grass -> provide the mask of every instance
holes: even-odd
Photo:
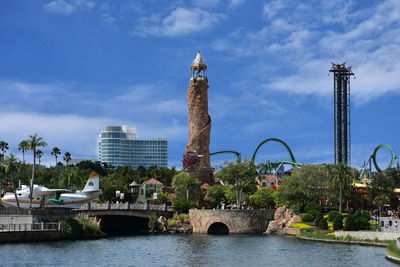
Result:
[[[386,252],[387,252],[388,255],[398,258],[400,258],[400,248],[396,246],[396,241],[391,241],[390,240],[389,245]]]
[[[307,229],[314,228],[314,227],[304,223],[294,223],[289,226],[292,228],[303,229]]]
[[[359,239],[352,237],[348,235],[343,237],[335,237],[334,232],[322,231],[324,230],[308,231],[305,230],[300,232],[299,236],[302,237],[317,239],[328,240],[349,241],[361,242],[378,243],[376,244],[388,243],[388,241],[383,241],[376,238],[374,239]],[[400,254],[400,250],[399,248],[399,252]]]
[[[178,222],[183,223],[184,221],[188,221],[189,219],[190,218],[188,214],[182,214],[184,213],[177,215],[176,216],[172,218],[167,220],[168,227],[174,227],[176,226]]]

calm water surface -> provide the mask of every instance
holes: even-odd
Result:
[[[271,236],[239,235],[213,236],[209,235],[149,235],[145,236],[115,237],[107,239],[84,241],[68,241],[22,244],[0,244],[0,266],[137,266],[225,266],[229,267],[238,266],[242,267],[263,266],[363,266],[397,266],[384,259],[384,248],[353,245],[345,245],[303,241],[289,237]]]

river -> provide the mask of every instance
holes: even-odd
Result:
[[[145,267],[152,266],[222,266],[229,267],[278,266],[282,267],[293,266],[397,266],[384,258],[384,248],[303,241],[292,237],[256,235],[141,235],[137,236],[122,236],[105,239],[81,241],[64,241],[36,243],[9,243],[0,245],[1,266],[75,266],[141,266]]]

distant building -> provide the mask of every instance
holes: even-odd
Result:
[[[156,204],[157,194],[156,195],[153,193],[157,193],[161,192],[164,187],[164,185],[159,181],[154,178],[151,178],[140,185],[135,182],[133,182],[128,186],[130,187],[133,198],[134,203],[141,203],[143,204],[149,202],[147,201],[154,202],[150,204]]]
[[[168,167],[168,142],[166,138],[160,138],[149,140],[136,138],[136,130],[134,127],[124,126],[104,126],[98,138],[98,160],[113,165],[111,166],[118,167],[128,165],[135,169],[142,165],[146,168],[151,166],[164,167]]]

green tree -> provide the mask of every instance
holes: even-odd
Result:
[[[183,171],[178,173],[173,177],[172,182],[172,188],[173,188],[175,192],[176,198],[181,199],[187,199],[194,202],[197,202],[200,198],[201,193],[200,186],[197,182],[195,178],[195,173],[191,175],[190,175],[186,172]]]
[[[35,178],[35,173],[36,157],[37,147],[43,147],[47,146],[47,144],[42,137],[38,137],[37,133],[33,135],[29,135],[28,140],[27,140],[29,144],[29,149],[33,151],[33,159],[32,172],[32,176],[30,186],[30,195],[29,208],[32,208],[32,202],[33,186]]]
[[[77,166],[71,166],[67,168],[63,168],[60,175],[60,183],[62,183],[58,186],[66,187],[69,189],[79,189],[83,188],[83,186],[87,178],[88,177],[83,175],[83,174]]]
[[[56,165],[57,167],[58,159],[58,155],[62,154],[61,153],[61,151],[58,147],[54,147],[51,152],[51,156],[52,154],[55,158]]]
[[[18,148],[22,153],[23,155],[23,163],[25,163],[25,152],[29,150],[30,145],[28,141],[26,140],[24,140],[20,142]]]
[[[375,175],[367,190],[368,194],[367,197],[371,203],[379,208],[380,211],[384,205],[388,205],[390,204],[396,206],[398,201],[394,190],[398,185],[398,179],[397,175],[398,171],[389,169]]]
[[[71,162],[71,154],[69,152],[65,152],[63,158],[63,159],[66,163],[67,167],[69,163],[70,160]]]
[[[45,154],[40,150],[38,149],[36,152],[36,156],[38,160],[40,166],[41,162],[41,157]]]
[[[205,195],[205,200],[210,202],[214,208],[215,207],[216,207],[223,202],[226,203],[227,203],[226,194],[227,186],[217,184],[207,188],[206,197]]]
[[[339,213],[342,213],[342,209],[343,197],[345,195],[347,199],[351,192],[351,184],[354,179],[356,174],[348,165],[344,163],[340,163],[336,165],[326,165],[327,171],[328,169],[329,184],[328,184],[330,191],[335,193],[339,191],[339,195],[337,197],[339,204]]]
[[[272,188],[266,187],[260,187],[254,194],[250,196],[250,204],[257,208],[270,208],[275,206],[275,192]]]
[[[157,198],[157,202],[160,202],[161,204],[165,204],[169,202],[170,200],[170,195],[166,192],[160,191],[158,194]]]
[[[0,150],[2,155],[2,159],[4,159],[4,156],[5,154],[9,148],[9,147],[8,143],[4,141],[0,141]]]
[[[291,175],[285,178],[282,184],[278,189],[278,203],[289,206],[298,212],[303,212],[306,205],[310,202],[319,202],[320,199],[326,199],[327,197],[326,192],[328,188],[328,177],[326,169],[323,165],[303,165],[302,167],[294,170]]]
[[[14,181],[14,179],[13,174],[16,169],[16,166],[18,162],[18,160],[13,153],[10,153],[5,159],[3,163],[5,168],[5,173],[9,174],[11,182],[12,182],[13,188],[14,193],[17,204],[17,209],[20,209],[18,197],[16,191],[16,186],[15,188],[16,181]]]
[[[237,207],[241,207],[243,200],[243,193],[253,194],[256,190],[256,176],[258,175],[256,167],[250,160],[247,159],[242,162],[225,162],[223,168],[217,172],[216,177],[225,183],[230,184],[235,186],[236,192],[236,201]]]

